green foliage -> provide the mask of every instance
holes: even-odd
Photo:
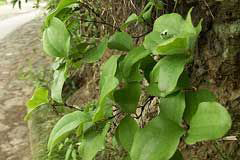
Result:
[[[109,131],[115,136],[118,142],[127,153],[124,158],[131,160],[179,160],[183,159],[181,153],[178,149],[178,144],[183,137],[187,144],[193,144],[200,141],[217,139],[222,137],[231,128],[231,119],[229,114],[223,106],[216,102],[215,96],[209,90],[202,90],[192,91],[187,71],[184,67],[193,60],[195,44],[198,36],[201,30],[201,21],[197,27],[192,25],[191,14],[191,9],[185,19],[177,13],[165,14],[156,19],[151,32],[143,38],[144,40],[141,44],[136,45],[130,33],[124,32],[130,24],[141,24],[149,26],[154,20],[152,15],[153,11],[164,9],[162,1],[150,0],[140,13],[139,15],[133,13],[109,39],[107,35],[103,39],[97,40],[94,38],[85,38],[78,32],[79,27],[88,26],[91,21],[85,23],[77,24],[76,18],[79,13],[75,14],[75,10],[70,9],[72,4],[87,5],[89,4],[82,1],[70,0],[61,0],[56,9],[51,12],[46,19],[45,24],[45,29],[43,35],[43,47],[46,53],[56,58],[53,68],[54,72],[51,90],[51,102],[56,102],[67,106],[62,96],[62,92],[66,79],[71,77],[67,75],[67,70],[76,69],[83,64],[88,63],[95,63],[103,57],[106,50],[111,49],[120,51],[108,58],[102,66],[101,71],[99,85],[100,90],[99,97],[96,104],[84,106],[83,112],[73,106],[70,107],[79,110],[66,114],[59,120],[53,129],[49,139],[48,146],[50,153],[58,144],[71,135],[77,139],[77,143],[71,143],[66,152],[65,159],[74,159],[93,160],[105,147],[105,142]],[[144,111],[153,99],[158,99],[160,113],[142,128],[138,127],[138,118],[145,114]],[[44,89],[39,89],[34,94],[28,105],[30,110],[48,102],[48,91]],[[115,132],[114,124],[114,120],[120,121]],[[90,6],[84,7],[98,15]],[[125,116],[121,121],[118,115],[121,114]],[[117,109],[117,113],[112,111],[114,105]],[[190,125],[190,130],[182,127],[187,125]],[[148,97],[146,101],[139,97]],[[80,18],[86,16],[80,13]],[[103,24],[110,26],[106,21]],[[138,117],[139,109],[141,112]],[[112,26],[114,30],[117,27]],[[91,32],[97,32],[97,29]]]
[[[138,126],[136,122],[132,117],[128,116],[127,116],[122,120],[121,121],[121,122],[118,127],[116,131],[116,136],[119,142],[123,147],[126,151],[130,152],[134,138],[135,134],[138,129]]]
[[[216,102],[203,102],[201,103],[200,103],[197,110],[195,114],[192,118],[190,122],[190,128],[188,132],[188,136],[187,136],[185,141],[189,144],[193,144],[199,141],[208,140],[212,140],[220,138],[225,135],[228,130],[230,129],[231,125],[231,118],[227,111],[223,106]]]
[[[70,47],[70,36],[63,22],[57,18],[54,17],[51,21],[49,26],[44,30],[43,37],[43,48],[46,53],[51,56],[58,57],[67,57]]]
[[[108,48],[112,49],[116,49],[122,51],[128,51],[132,49],[133,47],[133,40],[131,36],[125,32],[115,32],[110,38],[108,44]]]
[[[181,136],[183,135],[184,131],[179,125],[168,119],[163,116],[158,116],[149,123],[145,128],[141,129],[138,130],[135,136],[133,144],[131,150],[130,154],[132,160],[166,160],[171,158],[175,152],[177,148]]]
[[[53,80],[51,88],[51,98],[55,101],[59,103],[63,103],[62,96],[62,91],[64,83],[67,77],[66,72],[66,68],[64,67],[62,67],[54,71],[53,78]]]
[[[33,95],[30,100],[28,100],[26,104],[27,108],[27,115],[25,116],[25,120],[26,120],[30,117],[32,112],[36,109],[42,105],[47,104],[48,104],[49,101],[48,96],[48,89],[43,87],[40,87],[36,88],[33,94]]]
[[[48,143],[48,150],[49,150],[51,154],[51,152],[56,145],[57,144],[65,139],[70,133],[72,131],[78,127],[80,125],[86,122],[91,121],[91,116],[87,113],[79,111],[75,111],[75,112],[68,114],[61,118],[54,127],[50,135]]]

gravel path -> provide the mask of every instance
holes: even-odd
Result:
[[[0,160],[31,160],[31,152],[29,142],[29,138],[27,124],[23,119],[26,110],[25,105],[26,100],[31,96],[33,88],[32,83],[25,81],[19,79],[23,77],[24,74],[31,72],[34,73],[39,73],[39,67],[45,67],[48,63],[47,57],[42,54],[40,38],[40,28],[42,24],[42,20],[39,18],[31,21],[9,35],[2,41],[0,41],[0,110]]]

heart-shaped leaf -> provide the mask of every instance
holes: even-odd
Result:
[[[184,132],[184,130],[175,123],[168,119],[163,116],[159,116],[150,121],[150,122],[145,128],[141,129],[139,129],[136,133],[130,154],[132,160],[167,160],[171,158],[174,154],[177,149],[180,139]]]
[[[48,55],[56,57],[67,57],[69,52],[70,46],[70,36],[67,29],[66,28],[64,23],[60,20],[59,19],[54,17],[50,22],[49,26],[44,30],[43,37],[43,49]]]
[[[183,92],[179,92],[174,94],[173,94],[159,100],[159,102],[160,114],[165,116],[167,118],[180,125],[182,121],[183,115],[185,108],[185,94]]]
[[[186,109],[184,113],[184,118],[189,124],[192,117],[193,117],[196,112],[198,108],[198,105],[202,102],[213,102],[217,100],[214,94],[213,93],[206,89],[201,89],[195,92],[193,91],[190,91],[186,92]]]
[[[133,40],[132,38],[128,33],[124,32],[115,32],[110,38],[108,42],[108,47],[111,49],[116,49],[122,51],[130,51],[133,47]]]
[[[188,132],[188,134],[185,140],[186,144],[193,144],[200,141],[209,140],[214,140],[223,137],[231,127],[231,118],[227,110],[220,104],[216,102],[203,102],[201,103],[200,103],[196,112],[190,121],[190,128]]]
[[[135,120],[130,116],[127,116],[123,119],[122,119],[116,131],[116,136],[119,142],[123,147],[126,151],[130,152],[134,137],[136,132],[138,128],[138,126]]]

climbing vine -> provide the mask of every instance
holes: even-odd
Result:
[[[109,26],[116,30],[111,36],[107,35],[97,42],[93,36],[92,40],[76,42],[76,38],[82,39],[81,35],[71,34],[73,29],[77,22],[69,21],[74,14],[77,5],[98,14],[84,1],[72,0],[61,0],[56,8],[45,18],[43,36],[43,48],[45,53],[55,58],[53,66],[54,71],[52,85],[48,88],[43,86],[37,87],[31,99],[27,102],[28,112],[26,119],[30,118],[32,112],[44,104],[54,104],[68,107],[62,95],[63,86],[69,75],[69,70],[78,68],[87,63],[95,63],[102,58],[107,49],[122,51],[113,55],[102,65],[99,84],[100,91],[98,101],[90,103],[83,107],[71,106],[75,111],[65,114],[56,124],[52,130],[48,142],[49,156],[61,144],[66,144],[73,132],[77,142],[69,146],[64,159],[76,159],[80,157],[84,160],[94,159],[98,152],[104,149],[105,143],[109,132],[112,132],[112,139],[116,139],[118,145],[123,147],[127,154],[124,158],[134,160],[175,160],[183,159],[177,147],[182,140],[187,144],[194,144],[201,141],[212,140],[223,137],[231,127],[231,118],[225,107],[218,103],[213,93],[206,89],[196,89],[191,85],[185,65],[192,63],[196,44],[201,28],[201,21],[197,26],[193,25],[191,18],[191,8],[186,18],[176,13],[164,14],[155,20],[151,30],[137,37],[144,37],[143,43],[135,44],[133,40],[135,37],[124,31],[132,24],[143,24],[148,25],[151,20],[153,10],[162,10],[164,4],[159,1],[150,0],[139,15],[132,13],[120,27],[108,23],[103,20],[99,23]],[[157,100],[157,115],[144,125],[140,127],[138,119],[143,116],[145,107],[150,104],[153,100]],[[94,26],[95,21],[85,20],[88,24],[92,22],[92,30],[97,30]],[[146,97],[145,101],[140,97]],[[119,120],[116,125],[115,119]]]

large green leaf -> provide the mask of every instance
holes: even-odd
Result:
[[[163,97],[164,97],[174,91],[177,85],[178,80],[184,69],[185,64],[186,64],[188,59],[186,56],[182,55],[175,55],[173,56],[167,56],[161,59],[155,66],[152,71],[150,75],[150,79],[151,83],[158,83],[158,88],[160,92],[159,95]]]
[[[48,149],[50,152],[51,153],[53,148],[60,142],[66,138],[69,134],[69,133],[75,129],[80,125],[86,122],[91,121],[91,117],[90,114],[83,112],[79,111],[75,111],[75,112],[70,113],[62,117],[56,124],[51,132],[48,142]]]
[[[122,119],[116,131],[116,136],[118,139],[118,140],[123,147],[126,151],[130,152],[134,137],[136,132],[138,128],[138,126],[135,120],[130,116],[127,116],[123,119]]]
[[[55,69],[53,76],[53,80],[51,88],[51,98],[55,101],[59,103],[63,103],[62,96],[62,91],[64,83],[67,77],[66,71],[65,67],[63,67],[56,70]]]
[[[124,32],[115,32],[110,38],[108,42],[108,47],[111,49],[116,49],[122,51],[130,51],[133,47],[133,40],[132,38],[128,33]]]
[[[136,48],[135,48],[130,51],[124,59],[123,62],[123,71],[124,77],[128,77],[130,75],[133,65],[140,61],[142,59],[149,55],[151,52],[147,50],[145,50],[143,46],[141,46]]]
[[[187,144],[193,144],[200,141],[208,140],[212,140],[220,138],[226,134],[227,132],[231,127],[231,118],[227,110],[220,104],[216,102],[203,102],[201,103],[200,103],[197,110],[195,114],[192,118],[190,122],[190,128],[188,132],[188,134],[185,140]]]
[[[132,160],[167,160],[171,158],[174,154],[176,150],[180,140],[180,137],[183,135],[184,131],[179,125],[168,119],[163,116],[159,116],[155,118],[144,128],[138,130],[135,136],[134,140],[130,154]]]
[[[101,58],[105,52],[105,51],[107,48],[108,39],[106,38],[104,38],[100,44],[99,43],[98,47],[94,48],[87,52],[83,59],[84,62],[87,63],[92,63],[98,61],[100,58],[101,60]]]
[[[135,113],[137,108],[139,99],[140,99],[141,89],[140,83],[136,82],[132,82],[134,83],[128,83],[125,88],[118,90],[114,92],[114,98],[116,102],[120,105],[122,111],[124,112],[131,113]]]
[[[69,52],[70,46],[70,36],[67,29],[66,29],[65,25],[62,21],[57,18],[54,17],[50,22],[50,25],[44,30],[43,37],[43,49],[48,55],[56,57],[67,57]]]
[[[189,123],[191,119],[194,115],[196,112],[198,108],[198,105],[202,102],[211,102],[216,101],[216,98],[214,94],[207,89],[201,89],[197,91],[190,91],[186,92],[186,109],[184,113],[184,119]]]
[[[100,95],[98,105],[98,107],[95,113],[93,120],[95,122],[104,118],[106,106],[106,102],[109,96],[116,87],[118,86],[119,82],[115,75],[117,68],[118,60],[119,56],[115,55],[112,56],[112,57],[108,59],[106,63],[103,65],[100,80]]]
[[[185,108],[185,96],[184,92],[179,92],[168,96],[165,98],[161,98],[159,102],[160,114],[160,115],[164,115],[167,118],[180,125],[182,121],[183,115]]]
[[[30,116],[32,112],[40,106],[45,104],[49,103],[48,94],[48,89],[43,87],[40,87],[36,88],[31,98],[31,99],[28,100],[26,104],[27,108],[27,114],[24,119],[27,120]]]
[[[87,134],[86,137],[84,137],[82,144],[81,142],[82,148],[81,152],[82,160],[92,160],[98,152],[104,149],[105,145],[105,138],[109,129],[110,125],[108,123],[104,128],[102,132],[100,133],[98,133],[94,130],[90,133]]]

